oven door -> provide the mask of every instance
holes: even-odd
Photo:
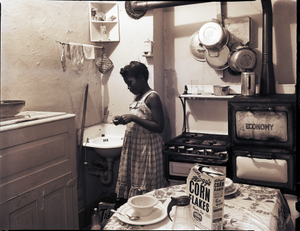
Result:
[[[258,185],[271,187],[278,188],[287,193],[295,193],[295,178],[294,174],[295,168],[295,154],[279,149],[262,149],[256,150],[252,148],[243,147],[242,149],[238,149],[232,150],[232,179],[234,182]]]
[[[231,141],[232,146],[242,146],[240,145],[250,146],[254,145],[256,146],[278,148],[286,148],[292,151],[295,151],[295,130],[294,107],[293,103],[271,102],[264,102],[264,100],[257,101],[251,100],[253,101],[245,102],[233,101],[229,102],[228,118],[229,118],[228,131]]]

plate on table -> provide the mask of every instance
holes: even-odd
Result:
[[[161,203],[160,202],[155,206],[154,207],[154,211],[150,215],[145,217],[141,217],[140,219],[134,221],[130,220],[129,219],[129,218],[125,216],[120,214],[116,214],[118,218],[119,219],[123,222],[128,224],[137,225],[148,225],[156,223],[162,221],[167,215],[167,213],[165,209]],[[127,215],[132,215],[134,211],[133,212],[133,208],[126,203],[118,209],[119,212],[129,214]]]
[[[224,196],[228,196],[233,194],[237,192],[238,188],[239,187],[235,186],[234,190],[225,194],[224,192]]]

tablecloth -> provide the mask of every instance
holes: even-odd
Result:
[[[224,213],[223,230],[235,230],[276,231],[282,231],[286,230],[286,225],[290,218],[290,211],[288,205],[279,189],[252,185],[235,183],[235,185],[238,189],[234,194],[225,197],[224,206]],[[113,214],[105,226],[103,230],[164,230],[171,229],[171,222],[168,217],[161,221],[155,224],[142,226],[140,225],[132,225],[124,223],[117,218],[116,214]],[[170,200],[170,196],[177,196],[185,194],[186,184],[182,184],[154,190],[146,194],[156,197],[163,203],[168,202],[167,200]]]

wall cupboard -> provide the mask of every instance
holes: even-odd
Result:
[[[89,8],[90,30],[90,38],[91,42],[119,42],[119,24],[118,3],[109,2],[93,1],[89,3]]]

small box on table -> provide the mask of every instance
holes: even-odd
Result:
[[[189,196],[192,210],[194,225],[201,229],[218,230],[222,230],[223,228],[224,199],[224,195],[225,183],[226,175],[220,172],[216,171],[205,165],[197,164],[192,167],[189,174],[187,178],[187,183],[186,192]]]

